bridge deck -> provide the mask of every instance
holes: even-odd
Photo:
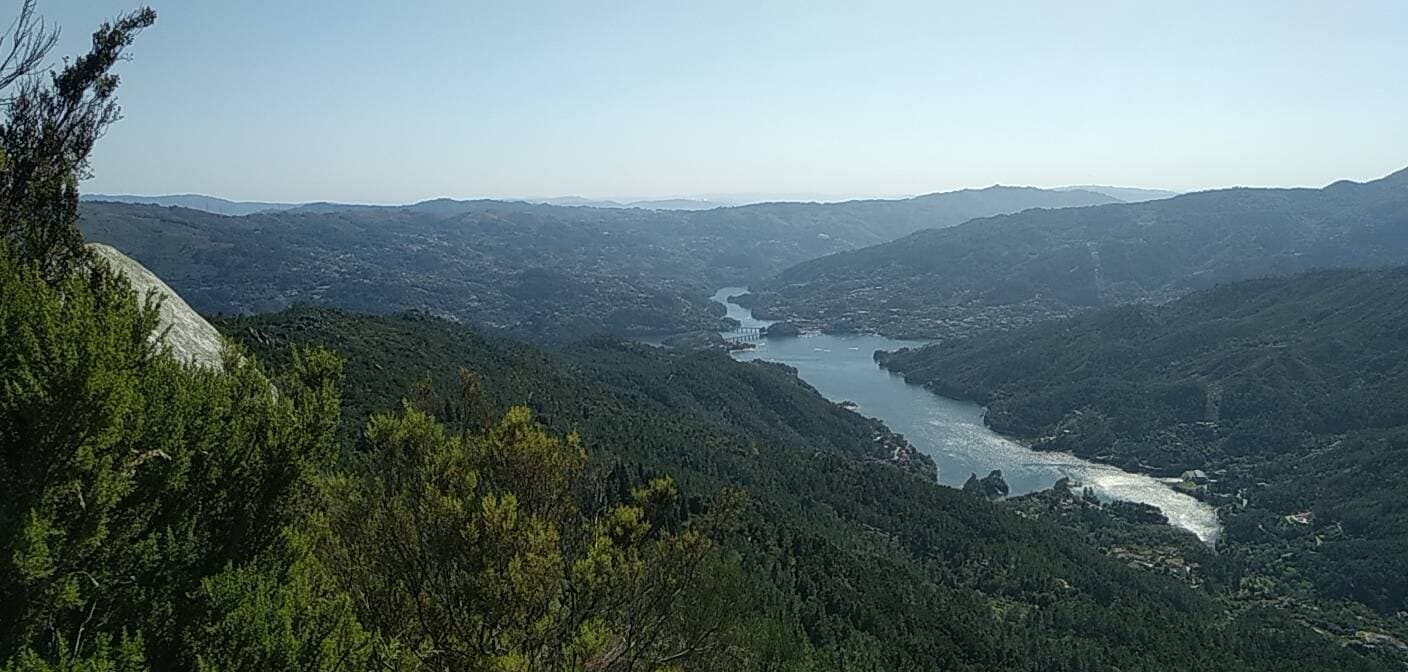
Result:
[[[762,329],[757,327],[741,327],[725,333],[723,335],[724,340],[734,342],[758,340],[762,338]]]

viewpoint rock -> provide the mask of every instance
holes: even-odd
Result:
[[[179,360],[201,366],[222,368],[223,340],[221,334],[157,276],[139,263],[108,245],[91,243],[87,246],[99,257],[124,276],[140,297],[145,297],[149,291],[154,291],[161,298],[160,325],[152,338],[158,338],[165,331],[165,342]]]

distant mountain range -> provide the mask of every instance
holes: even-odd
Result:
[[[1338,182],[1322,189],[1230,189],[1193,193],[1162,200],[1026,212],[973,220],[953,228],[925,230],[888,243],[805,262],[755,286],[756,292],[743,300],[763,315],[826,329],[876,331],[895,336],[944,337],[994,327],[1012,327],[1101,305],[1166,300],[1218,282],[1332,266],[1371,266],[1408,263],[1408,169],[1369,183]]]
[[[807,203],[830,204],[861,201],[901,201],[955,192],[937,192],[911,197],[877,198],[837,198],[820,195],[801,197],[793,194],[785,195],[744,195],[703,199],[685,198],[650,200],[624,200],[592,199],[580,197],[562,197],[542,199],[523,199],[527,202],[576,207],[620,208],[634,208],[668,210],[701,210],[767,203]],[[1115,201],[1128,202],[1138,202],[1161,199],[1176,196],[1179,192],[1169,190],[1093,185],[1056,187],[1046,191],[1081,191],[1104,195]],[[975,189],[958,191],[982,191]]]
[[[676,333],[720,327],[719,307],[707,299],[716,288],[760,280],[799,262],[893,239],[924,228],[952,226],[973,218],[1034,208],[1070,207],[1113,202],[1109,196],[1085,191],[1054,191],[1023,187],[994,187],[899,199],[834,203],[771,203],[696,211],[565,207],[517,202],[436,200],[399,207],[318,204],[229,218],[186,208],[90,201],[84,204],[82,226],[88,239],[111,244],[161,275],[200,312],[241,314],[277,310],[301,301],[371,312],[417,309],[536,341],[570,340],[601,332],[620,334]]]
[[[1156,189],[1094,185],[1077,185],[1079,186],[1061,187],[1055,189],[1059,191],[1070,190],[1081,190],[1101,193],[1123,202],[1132,203],[1169,198],[1179,195],[1180,192],[1161,189]]]
[[[562,206],[616,209],[674,210],[691,211],[769,203],[830,204],[861,201],[902,201],[947,193],[982,190],[974,189],[955,192],[940,192],[913,197],[879,198],[834,198],[823,195],[771,194],[751,194],[723,195],[704,198],[628,199],[596,199],[574,196],[513,199],[474,199]],[[224,215],[235,216],[301,208],[328,211],[362,207],[402,207],[398,206],[364,206],[333,202],[286,203],[278,202],[236,201],[200,194],[183,194],[150,196],[94,193],[82,195],[82,200],[183,207]],[[1046,191],[1080,191],[1101,194],[1115,201],[1135,202],[1172,197],[1178,193],[1166,190],[1086,185],[1054,188]],[[461,202],[454,199],[434,199],[425,202],[450,201]]]
[[[707,200],[683,198],[650,200],[619,201],[568,196],[542,199],[524,199],[524,202],[572,207],[619,208],[633,208],[667,210],[704,210],[721,207],[727,207],[735,204]]]
[[[300,208],[328,211],[365,207],[404,207],[400,206],[372,206],[324,201],[297,203],[238,201],[200,194],[185,194],[149,196],[125,194],[86,193],[81,196],[82,201],[127,203],[189,208],[222,215],[239,216],[264,212],[289,210]],[[632,200],[595,199],[573,196],[548,198],[476,199],[468,200],[491,200],[571,207],[584,207],[618,209],[681,210],[703,210],[762,202],[784,201],[797,199],[766,199],[716,200],[687,198]],[[430,202],[456,199],[431,199]]]
[[[264,202],[234,201],[206,195],[188,194],[149,196],[118,194],[82,194],[81,200],[153,205],[188,208],[222,215],[237,216],[266,212],[287,210],[298,207],[299,204]]]

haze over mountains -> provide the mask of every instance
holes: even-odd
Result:
[[[524,202],[573,207],[630,208],[670,210],[702,210],[743,204],[688,198],[630,200],[594,199],[571,196],[537,199],[532,198],[522,199]]]
[[[186,194],[151,196],[120,194],[83,194],[80,200],[122,203],[160,205],[159,206],[188,208],[222,215],[239,216],[262,212],[286,210],[298,207],[299,204],[246,201],[234,201],[217,197],[197,194]]]
[[[850,201],[889,200],[899,201],[944,193],[937,192],[913,197],[886,197],[882,198],[829,196],[820,194],[724,194],[703,196],[648,199],[598,199],[575,196],[528,198],[479,199],[575,207],[612,208],[633,208],[653,210],[704,210],[764,203],[838,203]],[[249,201],[234,201],[218,197],[196,194],[158,195],[147,196],[124,194],[84,193],[81,199],[85,201],[100,201],[182,207],[225,215],[237,216],[261,212],[285,210],[315,204],[326,206],[349,205],[328,202],[284,203]],[[1051,188],[1055,191],[1085,191],[1104,195],[1116,201],[1133,202],[1175,196],[1178,192],[1166,190],[1090,185]]]
[[[891,335],[941,337],[994,327],[1007,328],[1102,305],[1142,301],[1164,301],[1217,282],[1329,266],[1375,266],[1408,262],[1408,169],[1367,183],[1337,182],[1321,189],[1231,189],[1200,192],[1147,202],[1025,212],[974,220],[957,227],[921,231],[893,242],[804,262],[756,286],[749,304],[768,316],[822,329],[873,331]]]
[[[1095,185],[1076,185],[1068,187],[1060,187],[1056,190],[1082,190],[1102,193],[1120,201],[1131,203],[1168,198],[1179,195],[1179,192],[1169,190],[1127,187],[1118,187]]]
[[[404,207],[318,203],[267,210],[225,218],[196,210],[89,201],[83,205],[83,227],[90,237],[122,249],[166,278],[201,311],[239,314],[272,310],[307,301],[372,311],[417,309],[538,340],[556,340],[598,333],[658,335],[718,328],[719,312],[706,298],[719,286],[751,285],[755,291],[744,301],[760,315],[832,331],[876,331],[888,335],[932,337],[1017,326],[1101,305],[1169,299],[1219,281],[1333,265],[1370,266],[1408,261],[1408,245],[1397,234],[1407,172],[1364,183],[1340,182],[1321,189],[1226,189],[1130,203],[1090,190],[992,186],[916,197],[819,203],[769,203],[695,210],[562,206],[499,201],[438,199]],[[1125,191],[1128,198],[1162,195]]]
[[[416,309],[536,340],[572,339],[595,333],[662,334],[718,328],[721,309],[707,299],[716,287],[762,279],[801,261],[890,240],[922,228],[952,226],[976,217],[1037,207],[1061,207],[1113,202],[1108,196],[1080,190],[1057,191],[1012,187],[991,187],[896,200],[853,201],[833,204],[771,203],[698,211],[565,207],[511,202],[435,200],[408,206],[310,204],[283,211],[227,217],[190,209],[89,201],[83,204],[82,228],[92,240],[109,243],[153,269],[202,312],[239,314],[277,310],[298,302],[318,302],[356,310],[383,312]]]

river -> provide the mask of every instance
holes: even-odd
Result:
[[[766,359],[795,367],[801,377],[832,401],[850,400],[858,405],[858,412],[881,420],[938,463],[940,484],[959,487],[973,472],[981,476],[1000,468],[1013,496],[1048,488],[1063,476],[1091,489],[1100,499],[1135,501],[1157,506],[1173,525],[1191,531],[1208,544],[1214,543],[1222,530],[1213,508],[1174,489],[1159,479],[1080,459],[1070,454],[1032,451],[997,434],[983,424],[983,409],[975,404],[940,397],[919,386],[906,383],[901,376],[880,368],[873,360],[873,352],[923,344],[919,342],[895,340],[871,335],[818,335],[758,340],[754,350],[737,351],[734,356],[741,360]],[[722,288],[712,297],[726,306],[729,316],[745,327],[764,327],[771,323],[754,319],[750,311],[726,300],[747,291],[743,287]]]

